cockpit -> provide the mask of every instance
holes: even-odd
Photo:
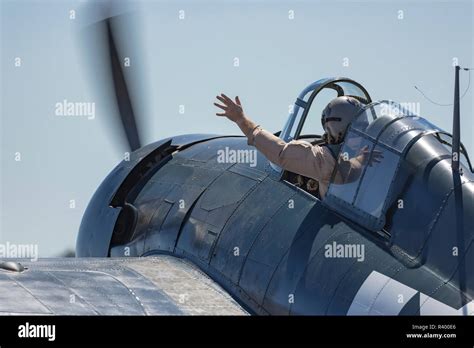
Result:
[[[323,142],[322,135],[306,131],[306,122],[320,121],[321,109],[333,98],[344,95],[354,96],[365,105],[346,132],[345,139],[336,158],[336,164],[323,204],[372,231],[381,231],[386,224],[386,215],[389,208],[398,199],[403,183],[411,169],[403,167],[407,154],[416,143],[424,146],[423,159],[451,159],[451,149],[452,139],[451,135],[425,119],[411,112],[401,105],[389,100],[373,102],[365,89],[358,83],[349,79],[324,79],[311,84],[298,97],[280,137],[287,142],[296,139],[304,139],[315,145]],[[472,168],[467,152],[461,143],[461,169],[472,174]],[[347,169],[353,161],[358,161],[358,169],[349,175]],[[294,173],[282,172],[282,180],[294,181]],[[321,104],[312,112],[317,97],[325,95]],[[274,169],[282,171],[276,165]]]
[[[314,82],[307,86],[298,96],[295,102],[291,107],[289,116],[283,129],[280,133],[279,137],[289,143],[292,140],[303,140],[315,145],[324,143],[323,135],[324,131],[321,122],[321,113],[329,101],[337,97],[344,96],[351,96],[357,99],[365,105],[371,103],[371,98],[369,94],[363,86],[357,82],[347,78],[326,78]],[[282,179],[299,187],[305,191],[319,198],[318,188],[314,185],[314,180],[302,176],[288,171],[284,171],[277,165],[270,163],[271,167],[280,175]]]

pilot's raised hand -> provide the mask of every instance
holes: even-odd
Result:
[[[254,129],[256,129],[257,125],[245,115],[240,101],[239,96],[235,97],[235,101],[223,94],[215,97],[223,104],[214,103],[214,105],[225,111],[220,113],[216,113],[217,116],[225,116],[230,120],[236,123],[238,126],[247,137],[250,138]]]
[[[225,111],[220,113],[216,113],[217,116],[224,116],[233,121],[237,123],[241,122],[245,118],[242,106],[239,97],[235,97],[235,101],[234,101],[223,93],[221,95],[215,97],[223,104],[216,103],[215,101],[214,105]]]

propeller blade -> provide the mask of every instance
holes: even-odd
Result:
[[[111,23],[111,18],[106,18],[107,33],[109,46],[110,60],[116,99],[119,110],[119,114],[122,125],[125,132],[130,149],[133,151],[141,147],[141,143],[137,127],[136,120],[122,67],[119,57],[113,34],[112,24]]]

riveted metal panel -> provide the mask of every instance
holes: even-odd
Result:
[[[256,186],[258,182],[243,176],[229,172],[225,172],[203,193],[197,202],[183,228],[178,241],[177,249],[205,260],[208,260],[214,243],[228,219],[247,194]]]
[[[211,261],[212,266],[235,284],[238,282],[243,265],[252,245],[260,232],[269,221],[283,205],[288,205],[288,201],[294,193],[294,190],[282,183],[271,179],[265,179],[256,189],[252,191],[241,205],[236,210],[221,233],[215,248],[213,257]]]
[[[326,245],[323,245],[314,255],[311,259],[307,260],[303,266],[304,271],[299,280],[294,293],[294,303],[291,304],[290,310],[291,314],[302,314],[325,315],[328,307],[336,289],[341,280],[346,276],[353,265],[358,262],[356,257],[340,257],[334,253],[329,257],[326,252]],[[341,224],[339,233],[326,242],[329,247],[333,248],[332,244],[336,242],[336,245],[357,244],[361,241],[359,234],[348,231],[346,224]]]
[[[295,191],[295,195],[289,199],[293,201],[282,206],[260,233],[254,243],[246,259],[239,282],[239,284],[245,292],[255,300],[258,304],[262,304],[265,292],[273,274],[281,260],[289,248],[306,216],[314,205],[316,200],[309,197],[299,191]]]
[[[242,315],[247,314],[219,285],[190,263],[178,258],[166,255],[140,258],[118,258],[110,259],[84,258],[78,259],[70,258],[40,259],[35,262],[28,260],[19,260],[26,268],[24,272],[14,274],[0,271],[0,311],[0,315],[18,314],[29,315],[185,315]]]
[[[339,218],[320,204],[316,204],[301,224],[289,248],[273,274],[265,295],[264,308],[272,313],[279,314],[289,314],[291,300],[294,296],[297,285],[300,278],[304,272],[307,264],[315,254],[321,251],[327,243],[331,242],[335,235],[338,235],[346,230],[340,226],[342,222]]]
[[[175,186],[163,202],[169,209],[165,212],[156,212],[149,224],[146,235],[145,248],[144,253],[153,250],[163,250],[172,252],[175,247],[178,235],[187,215],[193,207],[196,201],[205,189],[205,187],[184,185],[180,186]]]

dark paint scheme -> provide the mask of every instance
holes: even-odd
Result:
[[[393,314],[420,314],[419,295],[424,294],[456,311],[472,300],[474,295],[474,253],[473,238],[474,186],[472,173],[466,173],[461,177],[453,175],[450,166],[450,158],[431,156],[437,145],[423,137],[411,147],[403,161],[398,188],[406,209],[397,209],[395,203],[389,209],[384,233],[369,231],[330,208],[323,202],[295,186],[280,179],[281,174],[271,167],[267,159],[259,152],[256,167],[237,163],[217,163],[218,149],[253,150],[243,137],[219,137],[211,135],[186,135],[158,141],[134,152],[130,161],[122,161],[103,182],[93,197],[83,218],[77,242],[77,255],[81,257],[140,256],[167,253],[191,260],[221,285],[248,310],[257,314],[348,315],[354,299],[374,270],[395,282],[420,292]],[[363,263],[356,258],[327,258],[324,247],[333,243],[364,245],[365,251]],[[457,255],[453,256],[453,247],[459,248]]]

